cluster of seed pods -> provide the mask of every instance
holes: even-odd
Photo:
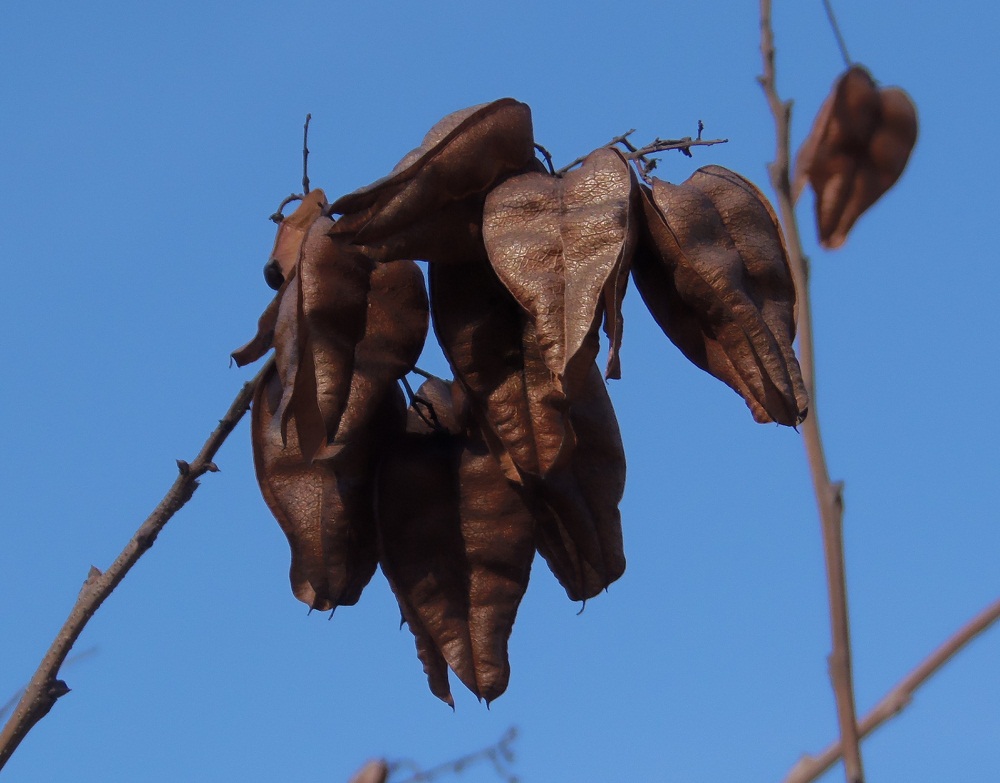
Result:
[[[567,173],[552,173],[537,161],[529,107],[506,98],[446,116],[384,179],[330,202],[320,189],[304,194],[296,211],[282,220],[265,276],[278,293],[259,321],[258,334],[233,356],[241,366],[274,349],[275,367],[258,387],[251,418],[254,459],[262,495],[290,541],[292,592],[314,610],[355,604],[378,566],[395,594],[434,694],[452,704],[448,670],[487,703],[504,692],[510,676],[507,645],[536,551],[575,602],[591,599],[624,573],[625,561],[619,505],[625,486],[625,453],[605,379],[619,377],[623,296],[631,278],[660,327],[690,360],[740,393],[756,421],[796,425],[806,415],[807,399],[793,349],[795,294],[780,229],[767,199],[745,178],[718,166],[703,167],[682,184],[641,183],[626,155],[614,148],[598,148]],[[454,375],[452,380],[430,379],[407,402],[398,382],[414,369],[430,324]],[[602,327],[609,345],[605,371],[597,366]],[[428,264],[429,295],[417,260]]]

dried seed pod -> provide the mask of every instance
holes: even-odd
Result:
[[[625,453],[614,409],[597,365],[591,364],[591,371],[576,398],[572,401],[569,416],[576,438],[576,445],[568,463],[541,480],[528,483],[526,489],[533,499],[538,521],[537,548],[572,600],[586,600],[598,594],[624,573],[625,565],[619,504],[624,492],[626,469]]]
[[[444,662],[477,697],[491,701],[505,690],[509,677],[507,645],[518,606],[526,588],[534,550],[535,522],[515,488],[509,483],[470,420],[450,405],[452,392],[442,381],[427,381],[418,392],[408,415],[407,433],[391,450],[380,465],[377,492],[380,562],[414,636],[433,693],[453,706]]]
[[[838,78],[831,93],[822,106],[811,131],[798,154],[793,181],[793,195],[796,199],[808,180],[817,196],[815,204],[818,235],[823,246],[831,250],[842,246],[856,220],[896,182],[904,169],[917,139],[917,117],[915,105],[903,90],[893,87],[880,89],[864,66],[854,65]]]
[[[455,265],[432,264],[429,271],[433,325],[440,344],[458,380],[468,393],[471,406],[483,425],[483,432],[511,481],[520,481],[522,474],[543,476],[567,459],[573,444],[573,435],[566,416],[567,402],[544,363],[534,339],[533,329],[524,312],[501,283],[483,256]]]
[[[428,300],[422,271],[414,261],[402,260],[376,265],[371,273],[367,312],[363,337],[356,347],[348,397],[335,434],[330,443],[335,446],[355,440],[354,428],[364,427],[379,407],[386,394],[396,387],[397,381],[413,370],[423,349],[429,324]]]
[[[449,114],[429,131],[420,147],[407,154],[387,177],[338,199],[331,206],[332,212],[343,215],[335,231],[353,234],[352,242],[364,246],[370,258],[381,261],[412,257],[436,262],[463,261],[479,242],[483,199],[494,184],[513,173],[523,171],[535,161],[530,110],[526,104],[507,98]]]
[[[274,246],[264,269],[265,277],[271,287],[277,289],[288,276],[298,263],[302,244],[308,231],[318,217],[324,214],[328,206],[324,190],[315,189],[304,195],[295,211],[281,220],[277,233]]]
[[[646,230],[641,250],[637,252],[631,269],[638,289],[660,327],[689,359],[742,394],[756,421],[796,425],[807,413],[807,397],[792,345],[795,331],[795,293],[780,227],[769,203],[756,187],[746,179],[722,167],[710,166],[698,170],[681,186],[656,180],[651,191],[643,189]]]
[[[491,263],[499,278],[531,318],[544,361],[568,397],[586,378],[599,349],[598,327],[603,317],[611,344],[607,376],[619,377],[618,351],[621,339],[621,305],[636,236],[635,198],[638,194],[633,169],[617,150],[601,148],[587,156],[580,167],[561,177],[535,172],[515,176],[494,189],[486,199],[483,217],[483,237]]]
[[[290,427],[284,440],[275,421],[283,387],[275,370],[260,382],[252,407],[252,437],[256,475],[264,498],[288,539],[292,554],[290,577],[294,595],[313,609],[324,611],[355,603],[374,572],[377,559],[373,506],[373,479],[377,459],[386,443],[394,439],[404,426],[402,394],[397,390],[383,399],[378,415],[372,417],[364,431],[358,431],[356,439],[330,456],[322,450],[310,464],[303,459],[294,427]]]

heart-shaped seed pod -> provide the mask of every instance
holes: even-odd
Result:
[[[796,199],[808,181],[816,194],[815,204],[817,228],[821,244],[828,249],[841,248],[856,220],[883,195],[901,176],[916,142],[918,126],[916,108],[907,94],[897,87],[879,88],[863,65],[854,65],[840,76],[822,107],[797,157],[793,182],[793,195]]]
[[[483,237],[491,263],[499,278],[531,318],[544,362],[569,398],[585,380],[599,349],[598,328],[603,317],[611,343],[607,376],[620,377],[618,355],[621,339],[621,305],[636,236],[636,181],[630,165],[618,151],[604,147],[587,156],[581,166],[560,177],[534,171],[514,177],[495,188],[486,199],[483,217]]]
[[[796,425],[806,416],[807,397],[792,344],[795,332],[795,293],[781,230],[770,204],[755,186],[740,175],[718,166],[701,168],[679,186],[654,179],[652,190],[642,189],[647,232],[631,268],[637,288],[660,327],[689,360],[732,387],[744,398],[756,421]]]

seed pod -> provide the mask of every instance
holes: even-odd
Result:
[[[811,131],[798,154],[793,181],[793,195],[796,199],[808,180],[816,195],[815,203],[817,228],[821,244],[830,250],[842,246],[856,220],[896,182],[904,169],[917,139],[917,118],[915,105],[904,91],[895,87],[879,88],[863,65],[854,65],[838,78],[831,93],[822,106]]]
[[[298,264],[302,245],[307,233],[317,218],[323,215],[328,206],[324,190],[315,189],[304,195],[295,211],[281,220],[276,236],[275,243],[265,267],[265,279],[276,290]]]
[[[403,427],[403,400],[398,389],[383,400],[379,415],[373,417],[355,440],[332,455],[321,449],[310,465],[305,461],[299,448],[296,427],[290,427],[284,440],[275,421],[283,387],[275,370],[260,382],[252,407],[252,437],[256,475],[264,498],[288,539],[292,555],[290,578],[294,595],[313,609],[324,611],[355,603],[374,572],[377,557],[373,511],[373,477],[377,459],[386,443]]]
[[[505,691],[509,677],[507,645],[518,606],[526,588],[534,549],[535,525],[533,517],[466,415],[450,406],[452,391],[441,381],[429,381],[420,388],[408,415],[407,433],[394,446],[380,465],[377,488],[380,562],[413,635],[433,693],[453,706],[444,662],[477,697],[490,701]]]
[[[531,318],[544,361],[568,397],[584,382],[599,349],[598,330],[602,317],[611,343],[607,375],[620,377],[618,355],[621,339],[621,305],[636,236],[635,198],[638,194],[633,169],[618,151],[604,147],[588,155],[580,167],[560,177],[534,171],[514,177],[495,188],[486,199],[483,217],[483,237],[491,263],[499,278]]]
[[[353,234],[351,242],[363,246],[370,258],[381,261],[403,258],[442,262],[464,261],[481,241],[482,200],[495,183],[514,173],[523,171],[535,161],[530,109],[526,104],[507,98],[449,114],[430,130],[419,147],[407,154],[387,177],[338,199],[331,206],[332,212],[343,215],[334,231]]]
[[[600,371],[593,363],[590,373],[578,396],[572,401],[569,418],[576,437],[576,444],[568,463],[542,479],[527,483],[526,492],[531,497],[538,521],[537,547],[571,600],[585,600],[594,597],[622,575],[625,567],[620,513],[618,507],[624,492],[626,469],[625,453],[614,410]]]
[[[522,474],[543,476],[568,458],[573,446],[573,435],[566,416],[567,401],[541,358],[528,317],[498,279],[484,257],[453,265],[432,264],[429,271],[433,325],[440,344],[458,380],[468,394],[471,406],[482,426],[483,435],[502,464],[509,480],[520,481]]]
[[[643,189],[646,230],[642,247],[633,261],[633,278],[648,308],[662,329],[690,361],[720,379],[743,396],[756,421],[796,425],[806,416],[807,397],[792,345],[795,331],[795,293],[780,227],[769,203],[751,182],[723,167],[709,166],[698,170],[681,186],[655,180],[652,190]]]

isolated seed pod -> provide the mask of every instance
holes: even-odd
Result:
[[[483,236],[491,264],[502,282],[530,316],[544,361],[568,397],[584,381],[599,350],[598,328],[603,317],[611,343],[607,376],[620,377],[618,355],[621,339],[621,305],[636,236],[636,181],[630,165],[618,151],[604,147],[588,155],[581,166],[560,177],[534,171],[514,177],[495,188],[486,199],[483,217]]]
[[[403,258],[442,262],[463,261],[479,242],[483,199],[495,183],[532,165],[535,161],[530,109],[526,104],[507,98],[449,114],[429,131],[420,147],[407,154],[387,177],[338,199],[331,206],[332,212],[343,215],[334,231],[353,234],[352,241],[364,247],[369,257],[381,261]]]
[[[386,443],[392,441],[404,425],[402,396],[398,389],[383,400],[381,408],[355,440],[330,455],[323,450],[308,464],[300,451],[295,427],[290,427],[284,439],[275,419],[283,390],[276,370],[271,372],[259,384],[252,407],[252,437],[256,473],[263,497],[289,541],[292,555],[290,577],[294,595],[313,609],[324,611],[356,603],[376,567],[377,555],[373,508],[374,474],[377,460]]]
[[[655,180],[652,190],[643,189],[647,232],[641,250],[636,254],[632,270],[636,285],[657,323],[688,359],[741,393],[757,422],[773,421],[794,427],[806,416],[807,397],[792,345],[795,331],[795,293],[780,227],[769,203],[756,187],[746,179],[722,167],[710,166],[698,170],[681,186]]]
[[[501,462],[509,479],[520,482],[522,474],[544,476],[568,458],[574,442],[566,413],[567,402],[542,358],[534,337],[534,330],[525,313],[498,279],[483,255],[455,265],[431,264],[429,272],[433,324],[436,335],[457,379],[468,393],[471,407],[482,425],[484,436]]]
[[[412,633],[433,693],[453,706],[445,662],[477,697],[490,701],[505,691],[509,677],[507,646],[518,606],[527,586],[534,550],[535,520],[466,416],[451,407],[451,389],[441,381],[429,381],[420,388],[408,415],[407,433],[389,450],[379,469],[377,495],[380,561]]]
[[[865,67],[854,65],[841,75],[821,108],[810,133],[799,152],[795,168],[793,195],[796,199],[808,180],[816,195],[815,207],[818,233],[822,245],[830,250],[842,246],[856,220],[896,182],[904,169],[917,139],[917,118],[915,106],[907,94],[899,88],[879,88]]]

